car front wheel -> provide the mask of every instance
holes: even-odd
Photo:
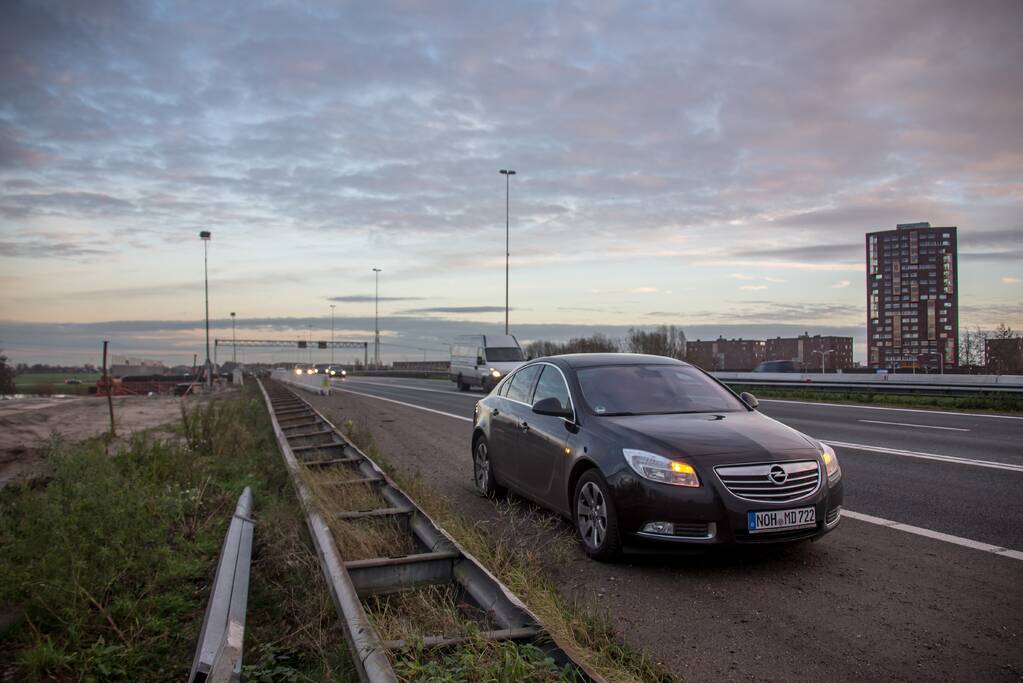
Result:
[[[486,437],[480,437],[475,444],[473,454],[474,483],[478,494],[485,497],[496,497],[502,495],[505,489],[496,483],[493,472],[488,443]]]
[[[591,557],[598,560],[612,560],[621,554],[621,545],[616,512],[607,484],[597,470],[591,469],[582,475],[576,485],[574,499],[574,513],[575,525],[584,551]]]

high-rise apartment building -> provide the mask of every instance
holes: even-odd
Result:
[[[958,346],[957,227],[931,227],[929,223],[898,224],[895,230],[866,233],[867,312],[868,362],[871,367],[912,367],[923,365],[951,367],[957,364]]]

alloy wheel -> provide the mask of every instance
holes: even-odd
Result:
[[[587,546],[594,549],[600,548],[606,535],[608,523],[606,504],[603,494],[598,486],[592,482],[586,482],[580,490],[577,502],[577,522],[582,539]]]
[[[484,440],[480,440],[476,447],[474,461],[474,469],[475,483],[478,491],[486,495],[489,491],[490,466],[487,445]]]

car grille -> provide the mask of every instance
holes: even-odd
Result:
[[[812,494],[818,489],[820,482],[820,470],[817,461],[785,462],[748,465],[722,466],[714,468],[720,480],[731,493],[742,499],[764,502],[788,502],[804,498]]]

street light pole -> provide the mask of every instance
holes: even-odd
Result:
[[[509,283],[510,261],[510,242],[509,219],[510,193],[510,176],[515,175],[516,171],[508,169],[502,169],[498,172],[506,177],[506,296],[505,335],[509,335]]]
[[[334,315],[336,304],[330,304],[331,312],[331,367],[334,363]]]
[[[236,328],[235,324],[236,318],[236,313],[232,311],[230,314],[232,321],[232,346],[233,350],[232,357],[232,362],[237,366],[236,341]]]
[[[206,356],[205,364],[206,366],[206,385],[208,390],[212,390],[212,369],[210,359],[209,320],[208,272],[208,244],[211,238],[211,231],[200,231],[199,236],[204,245],[204,282],[205,304],[205,334]]]
[[[821,356],[821,360],[822,364],[821,369],[822,374],[826,374],[825,365],[825,359],[827,354],[835,354],[835,349],[830,349],[825,351],[815,350],[814,349],[813,354],[818,354]]]
[[[383,270],[375,267],[372,269],[375,274],[375,367],[379,369],[380,363],[380,352],[379,329],[378,315],[379,311],[378,305],[379,301],[379,274]]]

